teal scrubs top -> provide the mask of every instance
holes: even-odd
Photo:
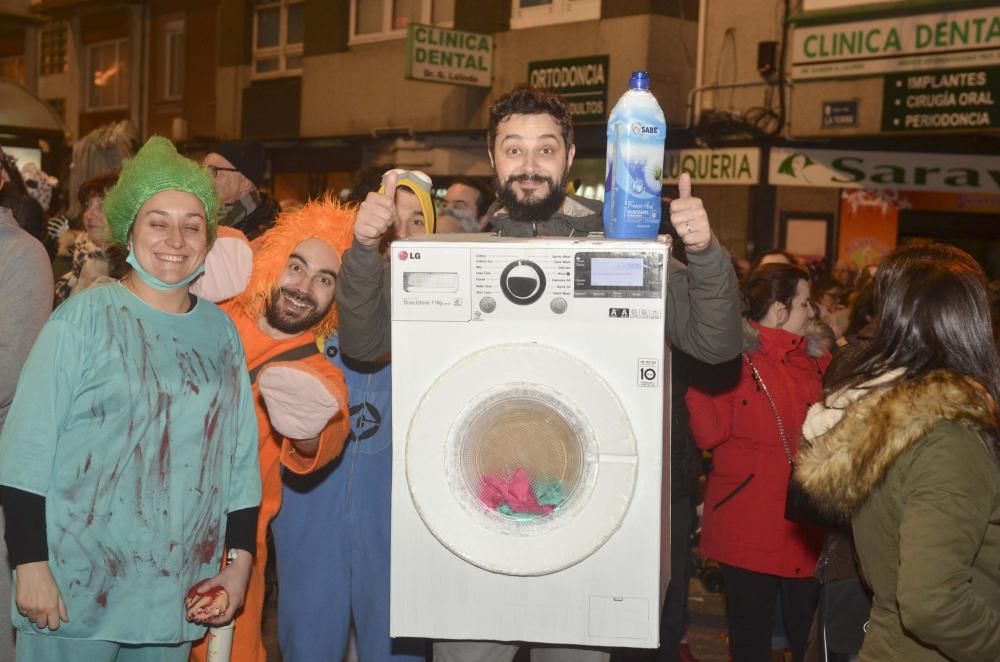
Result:
[[[200,299],[187,314],[170,314],[151,307],[119,283],[86,290],[59,306],[45,325],[23,369],[0,442],[0,484],[44,496],[50,567],[71,619],[50,636],[139,644],[191,641],[203,636],[206,628],[186,622],[183,599],[191,585],[220,571],[227,513],[260,505],[261,494],[255,413],[242,344],[229,318],[213,304]],[[13,608],[14,626],[23,631],[41,632]]]

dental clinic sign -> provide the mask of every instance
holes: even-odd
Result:
[[[769,183],[776,186],[797,186],[842,188],[891,189],[913,191],[929,191],[963,193],[1000,193],[1000,157],[963,154],[857,151],[774,148],[770,152],[769,169]]]
[[[1000,63],[1000,5],[968,10],[823,25],[797,26],[794,31],[792,62],[792,77],[797,80],[854,76],[866,76],[910,71],[983,66]]]
[[[487,87],[492,86],[493,50],[493,36],[418,24],[409,24],[407,32],[405,75],[410,79]]]

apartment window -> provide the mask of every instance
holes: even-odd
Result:
[[[300,74],[302,69],[304,34],[304,18],[305,4],[300,1],[257,0],[254,16],[254,27],[253,72],[255,77],[271,77]]]
[[[39,70],[41,75],[61,74],[68,70],[68,60],[67,53],[68,33],[66,24],[60,21],[46,23],[39,31]]]
[[[351,21],[350,44],[360,43],[405,37],[408,24],[413,23],[429,24],[449,27],[453,27],[455,0],[351,0]]]
[[[25,64],[23,56],[12,56],[0,58],[0,79],[11,81],[23,86],[25,83]]]
[[[600,0],[512,0],[511,29],[529,28],[562,23],[600,19]]]
[[[166,21],[163,25],[163,38],[162,61],[163,65],[162,78],[163,83],[162,98],[166,100],[179,100],[183,97],[185,52],[185,24],[183,18],[175,18]]]
[[[121,39],[91,44],[86,48],[87,72],[87,110],[105,110],[127,108],[129,93],[129,43],[127,39]]]

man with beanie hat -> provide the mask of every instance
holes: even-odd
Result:
[[[220,223],[238,229],[250,240],[255,239],[273,224],[279,213],[279,207],[271,197],[259,190],[264,179],[266,160],[265,150],[259,142],[247,140],[237,142],[217,144],[203,159],[203,164],[213,176],[222,205]]]
[[[257,453],[257,423],[244,352],[234,324],[217,307],[189,293],[190,282],[202,273],[206,255],[215,238],[218,201],[211,177],[201,166],[179,155],[168,140],[154,136],[124,167],[104,203],[111,241],[127,252],[132,271],[119,281],[80,292],[51,315],[27,359],[0,440],[0,495],[4,507],[11,564],[15,567],[17,654],[21,662],[111,662],[129,660],[184,661],[193,641],[205,636],[206,626],[227,624],[243,604],[255,550],[254,537],[261,492]],[[187,612],[189,591],[196,585],[225,597],[211,612]],[[223,549],[232,563],[222,567]]]

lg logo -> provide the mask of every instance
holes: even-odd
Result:
[[[418,252],[409,252],[405,250],[401,250],[398,254],[398,258],[400,261],[404,261],[408,259],[418,260],[421,259],[421,254]]]

